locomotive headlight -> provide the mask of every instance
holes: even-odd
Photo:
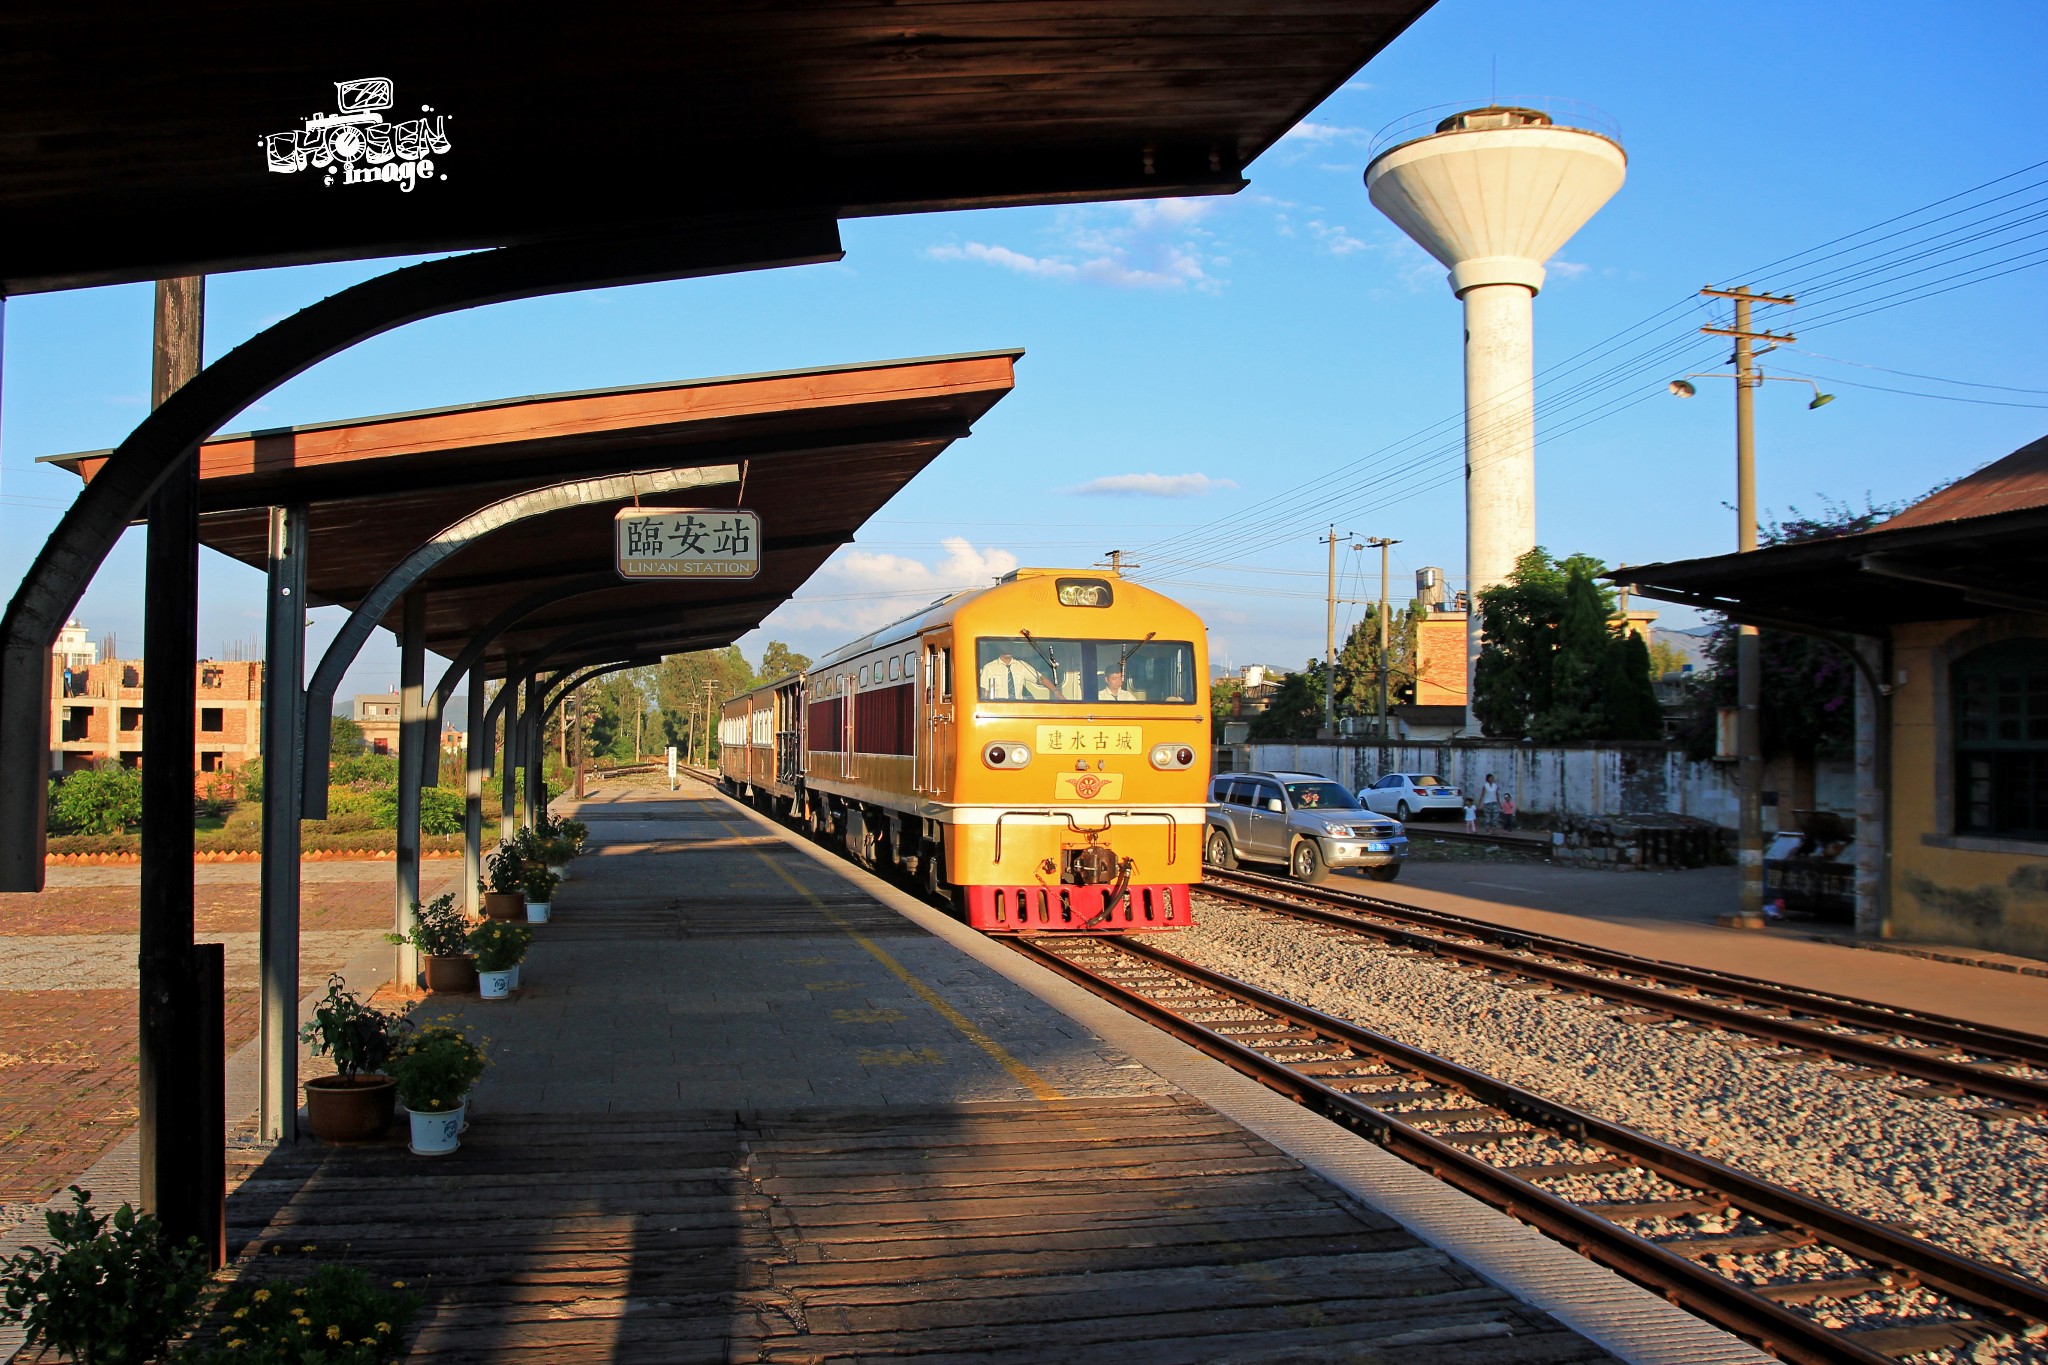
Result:
[[[1150,753],[1150,761],[1154,767],[1170,771],[1187,769],[1194,764],[1196,755],[1192,746],[1169,744],[1154,745]]]
[[[984,762],[993,769],[1018,769],[1026,767],[1032,759],[1032,751],[1028,745],[1013,742],[987,744],[983,752]]]

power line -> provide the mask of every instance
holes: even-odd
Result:
[[[1898,370],[1828,355],[1797,346],[1781,345],[1778,349],[1792,351],[1821,360],[1918,380],[2017,393],[2048,395],[2048,389],[2022,387],[1956,379]]]

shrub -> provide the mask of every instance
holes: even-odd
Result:
[[[118,833],[140,823],[142,812],[140,770],[122,768],[113,764],[103,764],[93,769],[72,773],[51,783],[50,812],[52,822],[61,832],[92,835]]]
[[[416,902],[413,907],[415,922],[406,934],[387,933],[386,940],[398,945],[409,944],[426,956],[459,956],[468,952],[467,923],[463,913],[455,908],[453,893],[446,893],[423,905]]]
[[[465,800],[461,792],[439,787],[422,789],[420,826],[423,834],[460,834],[464,828]]]
[[[171,1246],[155,1216],[138,1214],[125,1202],[109,1217],[92,1213],[90,1192],[74,1185],[72,1211],[48,1210],[45,1217],[53,1247],[29,1246],[0,1266],[0,1321],[22,1323],[29,1345],[44,1344],[86,1365],[138,1365],[161,1354],[168,1341],[184,1332],[196,1316],[197,1299],[209,1272],[195,1238],[182,1248]]]
[[[467,942],[475,957],[478,969],[484,971],[504,971],[522,962],[532,940],[534,932],[527,925],[487,919],[468,931]]]
[[[387,1289],[373,1285],[364,1271],[351,1267],[325,1265],[305,1280],[237,1284],[222,1296],[213,1314],[221,1323],[211,1342],[188,1345],[176,1358],[180,1365],[385,1365],[403,1355],[403,1332],[420,1308],[420,1298],[402,1291],[402,1281]]]
[[[459,1106],[485,1069],[486,1059],[482,1048],[458,1029],[444,1025],[430,1025],[416,1030],[404,1039],[388,1067],[397,1084],[398,1094],[408,1110],[427,1112],[447,1112]]]
[[[393,1047],[394,1017],[363,1003],[345,988],[345,980],[338,974],[329,975],[327,995],[314,1007],[313,1018],[300,1029],[300,1038],[310,1044],[315,1055],[332,1055],[339,1075],[347,1079],[360,1073],[380,1071]]]

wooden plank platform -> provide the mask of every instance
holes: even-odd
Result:
[[[1116,1361],[1576,1362],[1606,1360],[1601,1350],[1501,1291],[1199,1103],[1172,1095],[1064,1102],[762,1112],[479,1116],[454,1157],[419,1159],[400,1146],[282,1149],[247,1171],[230,1202],[231,1234],[253,1279],[301,1272],[309,1259],[342,1259],[424,1291],[431,1303],[414,1329],[413,1358],[426,1361]]]

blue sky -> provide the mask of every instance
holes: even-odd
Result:
[[[1017,390],[915,482],[745,647],[753,658],[771,635],[815,654],[938,594],[1017,564],[1088,564],[1113,547],[1136,552],[1144,577],[1203,611],[1217,660],[1296,665],[1322,650],[1323,528],[1395,538],[1393,596],[1405,599],[1422,564],[1462,577],[1460,312],[1438,268],[1369,205],[1361,181],[1374,130],[1427,105],[1559,97],[1595,105],[1616,122],[1631,161],[1626,186],[1556,257],[1535,311],[1538,371],[1591,350],[1593,358],[1538,384],[1539,540],[1555,550],[1639,563],[1734,548],[1731,386],[1708,380],[1690,403],[1665,397],[1664,380],[1726,358],[1693,328],[1724,319],[1690,297],[1701,285],[1746,283],[1803,297],[1767,322],[1800,333],[1799,349],[1764,358],[1767,373],[1814,375],[1839,401],[1809,412],[1803,385],[1766,385],[1758,406],[1758,492],[1766,511],[1912,498],[2048,432],[2048,165],[2036,118],[2012,96],[2040,86],[2048,10],[2037,4],[1806,3],[1726,12],[1620,3],[1553,6],[1445,0],[1250,170],[1251,186],[1234,198],[848,221],[843,264],[549,298],[433,320],[369,342],[289,383],[225,429],[323,420],[547,391],[1022,346]],[[150,289],[129,286],[10,300],[0,407],[0,579],[13,584],[76,486],[36,456],[114,445],[146,411]],[[208,284],[208,357],[389,262],[215,276]],[[260,576],[208,554],[200,642],[205,652],[261,651]],[[89,630],[140,652],[141,543],[131,532],[78,609]],[[342,691],[384,689],[396,678],[395,650],[380,636]],[[1377,595],[1377,557],[1345,554],[1345,596]],[[339,618],[328,610],[309,643],[323,649]],[[1901,291],[1965,285],[1913,303]],[[1960,193],[1919,217],[1872,227]]]

